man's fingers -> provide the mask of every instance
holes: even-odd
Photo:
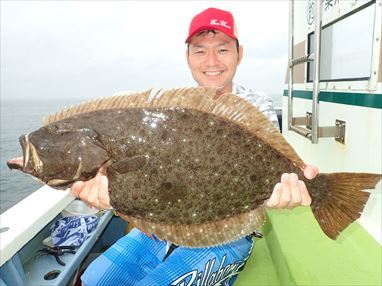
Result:
[[[98,207],[99,207],[99,197],[98,199],[99,193],[100,178],[101,174],[99,172],[94,179],[94,181],[91,187],[90,189],[89,187],[89,192],[87,196],[87,202],[93,206]]]
[[[290,200],[288,205],[288,209],[292,209],[297,206],[301,204],[301,199],[302,201],[300,186],[298,179],[298,176],[294,173],[293,173],[289,175],[289,179],[290,195]]]
[[[284,173],[281,178],[281,183],[282,187],[279,205],[278,204],[278,208],[285,208],[288,206],[291,199],[290,186],[290,175],[286,173]]]
[[[270,198],[268,200],[266,204],[266,207],[270,208],[274,208],[277,207],[280,201],[280,197],[282,188],[282,184],[281,183],[277,183],[272,193]]]
[[[85,182],[84,185],[84,186],[82,190],[79,194],[79,198],[84,201],[87,202],[89,201],[87,199],[91,188],[94,182],[94,179]]]
[[[79,193],[81,192],[84,187],[84,182],[80,181],[76,182],[72,185],[70,192],[71,195],[75,197],[79,197]]]
[[[266,203],[266,207],[270,208],[285,209],[292,209],[298,206],[309,206],[312,201],[304,182],[298,179],[298,176],[294,173],[289,174],[285,172],[281,177],[281,183],[277,183],[269,199]]]
[[[299,181],[301,193],[301,206],[310,206],[312,202],[312,200],[310,195],[304,182],[303,181]]]
[[[319,172],[318,168],[316,166],[312,165],[306,165],[306,166],[303,171],[304,173],[305,178],[310,179],[312,179],[316,177]]]
[[[100,203],[100,207],[103,208],[107,209],[111,207],[110,202],[109,192],[108,187],[108,178],[105,176],[101,176],[100,180],[100,184],[98,196]]]

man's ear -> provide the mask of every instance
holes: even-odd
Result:
[[[239,46],[238,55],[238,66],[240,64],[243,56],[243,46],[241,45]]]
[[[188,66],[190,67],[189,58],[189,50],[187,47],[186,53],[186,57]]]

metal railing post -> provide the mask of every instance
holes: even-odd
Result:
[[[294,37],[294,0],[289,1],[289,47],[288,45],[289,51],[288,49],[289,54],[288,75],[288,130],[291,130],[291,127],[293,123],[293,66],[291,63],[293,59]]]
[[[312,136],[311,140],[313,144],[317,144],[319,135],[319,106],[320,84],[320,64],[321,42],[321,36],[322,16],[321,18],[322,12],[322,5],[321,0],[315,0],[315,29],[314,34],[315,32],[314,45],[314,78],[313,85],[312,108]]]

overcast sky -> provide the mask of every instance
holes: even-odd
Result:
[[[206,8],[213,7],[230,10],[234,15],[238,28],[240,41],[244,48],[244,57],[236,76],[235,81],[247,87],[273,95],[282,93],[287,61],[288,19],[288,1],[275,1],[106,1],[1,1],[1,99],[24,98],[91,98],[110,95],[122,91],[131,90],[140,91],[155,87],[169,88],[195,85],[187,66],[185,56],[186,45],[184,43],[192,17]]]

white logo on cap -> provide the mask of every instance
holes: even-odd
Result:
[[[210,25],[214,25],[226,27],[226,28],[231,29],[231,27],[227,25],[227,21],[220,20],[219,23],[217,19],[211,19],[210,24]]]

